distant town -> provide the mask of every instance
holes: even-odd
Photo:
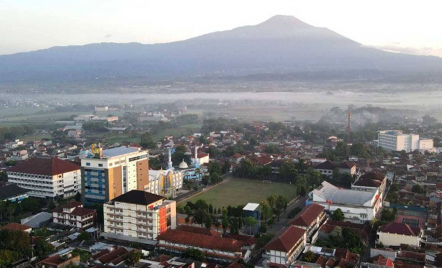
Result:
[[[49,119],[52,112],[72,115],[35,124],[5,124],[0,127],[0,267],[223,267],[243,268],[336,267],[388,267],[411,268],[442,266],[442,203],[441,140],[442,124],[433,116],[369,106],[341,108],[335,106],[316,122],[296,120],[272,121],[245,121],[206,113],[202,116],[192,112],[197,108],[186,105],[153,105],[144,111],[134,110],[132,106],[78,106],[68,103],[65,105],[41,104],[37,107],[55,109],[39,114]],[[4,106],[35,106],[35,104],[2,102]]]

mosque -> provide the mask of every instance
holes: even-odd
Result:
[[[198,148],[196,145],[195,149],[194,158],[192,158],[192,163],[190,167],[188,165],[183,159],[178,168],[180,171],[184,173],[184,180],[193,180],[198,181],[202,180],[203,174],[202,170],[201,169],[201,165],[209,162],[209,155],[207,154],[203,154],[205,155],[199,157],[198,152]]]

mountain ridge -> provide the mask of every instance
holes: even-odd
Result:
[[[100,43],[72,46],[60,46],[34,51],[0,56],[0,83],[10,83],[28,81],[56,81],[61,83],[111,77],[157,77],[178,78],[183,77],[235,75],[252,75],[262,73],[314,72],[356,70],[368,70],[404,72],[436,72],[442,68],[442,59],[435,57],[417,56],[387,52],[362,45],[327,28],[312,26],[292,16],[278,15],[256,25],[238,27],[231,30],[214,32],[184,40],[167,43],[145,44],[135,42],[125,43]]]

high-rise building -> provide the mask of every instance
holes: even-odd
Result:
[[[433,140],[429,139],[420,139],[419,134],[405,134],[400,130],[385,130],[383,131],[379,131],[378,136],[378,146],[391,151],[402,151],[411,152],[417,150],[433,150]]]
[[[98,203],[104,203],[132,190],[143,190],[147,187],[149,180],[149,175],[148,152],[139,148],[127,147],[119,147],[105,150],[91,148],[92,153],[81,160],[82,185],[83,183],[82,194],[85,204]]]
[[[66,198],[74,195],[81,190],[81,181],[80,172],[81,168],[77,164],[54,157],[55,158],[33,158],[23,162],[11,168],[7,171],[8,175],[8,181],[15,184],[24,189],[29,190],[28,195],[32,197],[52,199],[57,198]]]
[[[172,200],[167,200],[163,197],[140,190],[133,190],[111,200],[103,205],[104,221],[104,232],[102,235],[108,238],[143,243],[146,239],[151,240],[156,239],[158,235],[165,232],[169,229],[176,229],[176,202]]]

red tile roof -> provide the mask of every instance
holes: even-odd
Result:
[[[52,212],[55,212],[59,213],[63,212],[63,209],[66,208],[70,208],[68,209],[75,208],[81,206],[83,206],[83,203],[78,201],[69,201],[68,203],[60,206],[52,210]]]
[[[322,206],[315,203],[312,204],[303,208],[301,212],[289,223],[292,225],[308,227],[312,224],[314,220],[318,218],[325,208]]]
[[[98,259],[103,256],[109,253],[110,252],[109,249],[105,249],[91,256],[92,259],[94,260]]]
[[[75,208],[72,212],[71,215],[78,216],[82,216],[80,217],[87,215],[96,213],[95,212],[95,210],[85,208],[81,207],[79,207]]]
[[[415,228],[411,227],[407,224],[403,223],[392,222],[382,227],[381,226],[380,231],[386,233],[391,233],[409,236],[418,236],[420,233],[420,228]]]
[[[16,223],[10,223],[0,228],[2,230],[18,230],[25,231],[32,228],[32,227],[29,226]]]
[[[205,228],[197,227],[186,225],[182,225],[178,227],[178,230],[186,232],[195,233],[210,236],[221,236],[221,233],[218,232],[214,230]]]
[[[272,250],[284,252],[289,252],[295,245],[299,240],[303,239],[306,232],[306,230],[294,226],[290,226],[285,228],[274,237],[270,242],[266,244],[264,248],[268,250]]]
[[[72,162],[62,160],[56,157],[53,158],[34,158],[30,159],[10,168],[8,171],[11,172],[15,172],[31,174],[51,176],[82,169],[76,164]]]
[[[162,240],[173,243],[197,247],[210,249],[214,249],[231,252],[241,252],[241,248],[246,244],[244,242],[238,241],[230,238],[226,238],[215,236],[210,236],[202,234],[170,229],[163,233],[158,236],[157,239],[158,241]]]
[[[119,247],[114,250],[102,256],[98,259],[99,262],[103,264],[107,264],[107,263],[111,262],[121,256],[127,253],[128,251],[123,247]]]

